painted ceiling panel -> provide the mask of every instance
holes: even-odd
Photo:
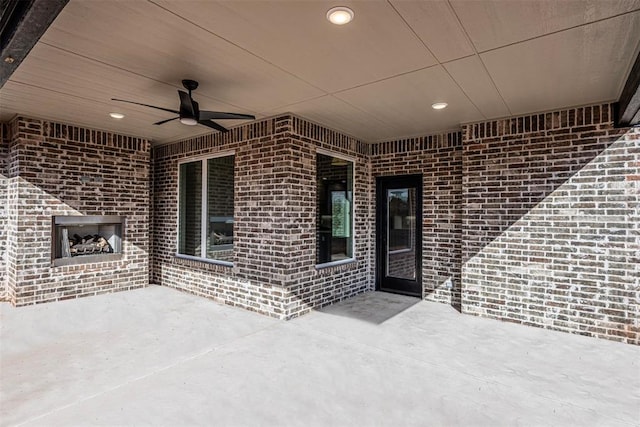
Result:
[[[451,76],[458,84],[463,91],[481,112],[484,118],[495,118],[508,116],[510,113],[504,101],[492,81],[481,61],[477,56],[472,56],[450,62],[443,65]]]
[[[392,5],[400,14],[440,62],[445,62],[471,55],[475,53],[467,37],[447,1],[441,0],[426,1],[404,0],[391,0]]]
[[[384,121],[390,122],[404,130],[407,135],[416,135],[424,132],[430,127],[430,123],[437,121],[443,130],[456,128],[461,121],[468,121],[481,120],[482,116],[449,76],[439,65],[433,67],[339,93],[337,97],[362,110]],[[450,105],[444,110],[435,110],[431,108],[431,104],[444,101]]]
[[[134,105],[119,104],[109,99],[115,97],[175,109],[182,78],[198,79],[200,86],[192,95],[203,109],[255,114],[258,118],[292,112],[366,141],[388,140],[455,129],[463,122],[617,100],[640,47],[640,0],[415,1],[401,0],[350,0],[343,3],[355,11],[355,21],[343,27],[330,24],[324,16],[332,4],[322,0],[277,1],[273,0],[220,1],[162,0],[140,1],[71,0],[0,91],[0,120],[6,121],[17,114],[50,119],[148,138],[158,144],[210,132],[208,128],[171,122],[159,127],[151,123],[168,118],[165,113]],[[106,115],[111,111],[121,110],[127,117],[116,122]],[[438,100],[449,103],[447,110],[435,111],[430,105]],[[242,122],[225,120],[224,125],[233,126]]]
[[[249,111],[256,111],[320,96],[322,92],[233,44],[216,36],[149,2],[135,1],[122,2],[104,1],[70,3],[42,38],[43,42],[108,65],[145,77],[179,87],[182,79],[188,78],[200,81],[201,85],[197,93]]]
[[[10,120],[15,115],[14,111],[28,111],[29,116],[89,127],[94,129],[116,131],[121,134],[150,139],[157,142],[166,141],[173,141],[191,136],[208,133],[208,129],[204,127],[182,126],[176,122],[161,126],[150,125],[157,119],[148,111],[137,110],[126,108],[121,108],[117,110],[125,113],[127,118],[120,120],[111,119],[104,111],[109,111],[109,104],[91,101],[73,96],[51,91],[45,88],[33,87],[9,81],[3,86],[0,98],[0,120],[5,121]]]
[[[354,107],[342,100],[331,95],[327,95],[322,97],[307,101],[287,107],[288,111],[334,129],[353,136],[357,135],[359,139],[366,141],[376,141],[386,138],[390,138],[402,131],[400,127],[394,126],[392,122],[381,120],[365,112]]]
[[[228,1],[199,3],[196,9],[191,2],[157,1],[164,7],[196,24],[222,37],[310,83],[328,93],[378,80],[401,73],[433,65],[436,61],[426,48],[387,2],[379,0],[341,2],[340,5],[351,6],[355,12],[355,19],[349,25],[337,26],[331,24],[325,19],[326,11],[335,4],[322,1]]]
[[[509,1],[501,0],[451,0],[452,6],[471,39],[478,52],[482,52],[558,31],[593,22],[627,12],[640,9],[640,0],[563,0],[559,1],[541,0]]]
[[[111,98],[127,99],[177,110],[179,103],[178,87],[154,80],[113,67],[107,67],[103,64],[39,42],[34,48],[33,53],[20,66],[20,79],[15,78],[14,81],[72,95],[76,97],[105,103],[110,108],[117,108],[124,105],[111,101]],[[199,101],[203,109],[229,110],[237,107],[210,98],[200,97],[195,93],[194,98]],[[158,120],[170,117],[171,113],[155,110],[143,109]],[[142,107],[127,105],[127,108],[142,109]],[[55,69],[56,73],[48,72]],[[181,85],[179,89],[185,90]],[[111,110],[106,110],[105,114]]]
[[[640,34],[640,12],[569,30],[515,45],[481,54],[482,58],[512,113],[518,114],[555,109],[559,105],[580,105],[595,102],[615,100],[626,77],[617,71],[627,65],[628,58],[625,53],[635,49],[637,34]]]

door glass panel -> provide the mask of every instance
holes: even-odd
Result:
[[[410,280],[416,280],[416,250],[415,246],[416,220],[415,215],[416,188],[395,188],[387,190],[387,227],[386,267],[386,276]]]

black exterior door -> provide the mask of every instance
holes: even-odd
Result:
[[[421,269],[422,251],[421,245],[422,219],[422,175],[405,175],[404,176],[382,177],[377,178],[377,231],[376,235],[377,263],[376,288],[379,290],[422,297]]]

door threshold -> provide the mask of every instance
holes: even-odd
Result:
[[[380,288],[375,291],[382,292],[396,294],[407,296],[414,297],[421,299],[422,299],[422,294],[420,294],[394,289],[390,289]]]

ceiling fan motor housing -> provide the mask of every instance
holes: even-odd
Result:
[[[199,84],[197,81],[188,79],[183,79],[182,82],[183,86],[189,91],[189,95],[191,95],[191,91],[196,90]]]
[[[197,122],[198,121],[200,116],[199,105],[197,102],[192,99],[191,100],[191,104],[193,111],[193,112],[186,108],[180,108],[180,119],[193,119]]]

